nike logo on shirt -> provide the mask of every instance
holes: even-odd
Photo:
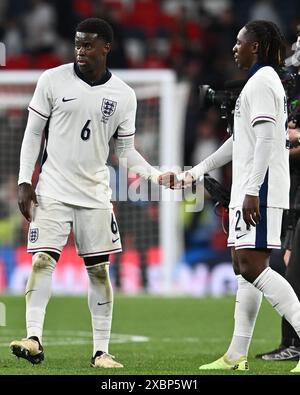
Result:
[[[237,238],[235,239],[239,239],[246,235],[247,234],[243,234],[235,237]]]
[[[114,240],[111,241],[114,243],[118,241],[120,239],[118,238]]]
[[[78,98],[74,98],[66,99],[64,96],[62,99],[62,102],[66,102],[75,100]]]

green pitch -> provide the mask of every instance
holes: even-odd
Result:
[[[89,362],[92,351],[92,344],[90,330],[90,318],[86,298],[80,297],[53,297],[49,304],[45,324],[44,344],[45,352],[45,361],[40,365],[33,366],[28,362],[11,355],[8,346],[11,340],[19,339],[25,336],[25,303],[23,297],[0,296],[0,302],[4,303],[6,308],[6,327],[0,326],[0,375],[17,374],[52,374],[57,375],[80,374],[84,375],[103,374],[158,374],[199,375],[198,365],[212,361],[222,355],[226,349],[232,332],[234,299],[229,297],[219,299],[177,298],[163,298],[146,296],[136,297],[117,296],[115,300],[114,315],[110,352],[126,366],[122,371],[104,370],[89,368]],[[280,336],[280,319],[268,304],[264,303],[260,312],[249,357],[250,372],[216,372],[220,374],[244,374],[248,375],[277,374],[288,374],[297,362],[263,362],[254,359],[254,355],[259,352],[269,351],[278,345]]]

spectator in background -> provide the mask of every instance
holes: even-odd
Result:
[[[25,45],[28,51],[32,53],[37,54],[44,52],[52,51],[56,43],[57,36],[56,35],[56,19],[55,10],[53,6],[49,3],[44,0],[31,0],[30,7],[29,11],[27,11],[24,17],[25,35]]]
[[[274,22],[281,30],[282,28],[282,23],[273,0],[257,0],[251,5],[249,19],[254,20],[261,19]]]
[[[7,20],[5,33],[4,34],[3,40],[5,44],[6,48],[6,56],[14,56],[22,54],[22,53],[24,49],[23,44],[23,36],[17,19],[16,18],[12,18],[8,20]]]

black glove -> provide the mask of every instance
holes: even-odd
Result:
[[[213,201],[218,204],[225,208],[228,208],[230,200],[230,192],[225,188],[216,180],[208,174],[204,174],[204,187],[210,195]]]

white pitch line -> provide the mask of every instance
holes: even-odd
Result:
[[[46,346],[56,346],[79,345],[92,344],[92,334],[90,331],[54,330],[44,330],[44,340],[43,344]],[[122,334],[116,334],[112,333],[110,342],[113,344],[136,343],[140,343],[152,341],[157,342],[174,342],[176,339],[168,337],[163,338],[159,338],[136,335]],[[2,328],[0,331],[0,347],[8,347],[9,343],[16,338],[20,338],[24,337],[24,332],[21,330],[13,330],[6,328]],[[192,337],[183,338],[177,339],[181,343],[197,343],[201,342],[210,343],[224,343],[229,339],[221,337],[203,339]],[[266,343],[266,339],[253,339],[253,343],[262,344]]]
[[[48,330],[44,332],[45,341],[44,339],[43,345],[47,346],[70,345],[83,345],[92,343],[92,336],[91,332],[85,331],[70,331],[72,330],[64,331],[52,331]],[[131,343],[142,342],[146,342],[150,341],[150,338],[145,336],[122,334],[111,334],[110,343],[115,344]],[[6,330],[1,330],[2,334],[0,334],[0,347],[7,347],[14,337],[21,337],[20,330],[13,331],[6,328]]]

